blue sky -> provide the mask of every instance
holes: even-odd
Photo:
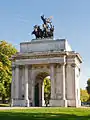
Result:
[[[76,51],[77,52],[79,52],[83,59],[83,62],[81,66],[81,70],[80,87],[85,88],[87,79],[90,77],[90,56],[89,52],[90,44],[90,0],[0,0],[0,38],[1,40],[5,40],[11,43],[18,49],[19,49],[19,43],[25,41],[29,41],[34,37],[29,34],[31,33],[33,29],[33,25],[37,24],[41,24],[42,22],[40,18],[40,15],[44,13],[46,17],[53,16],[53,23],[55,27],[55,38],[63,38],[67,39],[69,43],[72,47],[72,49]]]

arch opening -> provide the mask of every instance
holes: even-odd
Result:
[[[44,106],[48,106],[49,104],[50,97],[51,93],[51,82],[49,74],[46,72],[42,72],[40,73],[36,76],[35,83],[35,88],[34,92],[35,90],[34,96],[35,106],[41,106],[39,107]]]

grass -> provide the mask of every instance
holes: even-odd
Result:
[[[90,120],[90,108],[33,108],[27,109],[27,108],[25,109],[14,109],[4,110],[0,110],[0,120]]]

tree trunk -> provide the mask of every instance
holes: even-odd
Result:
[[[4,105],[5,101],[5,97],[6,96],[2,95],[2,102]]]

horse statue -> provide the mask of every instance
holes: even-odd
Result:
[[[41,39],[44,38],[52,38],[53,37],[54,27],[53,25],[52,27],[51,17],[49,18],[45,18],[43,14],[41,17],[41,18],[43,22],[42,26],[42,30],[40,27],[41,26],[35,25],[34,27],[34,31],[31,33],[34,34],[36,37],[36,39],[41,38]]]
[[[34,27],[34,31],[31,33],[34,34],[36,36],[36,40],[38,38],[42,38],[43,34],[43,32],[41,28],[39,27],[41,26],[35,25]]]

